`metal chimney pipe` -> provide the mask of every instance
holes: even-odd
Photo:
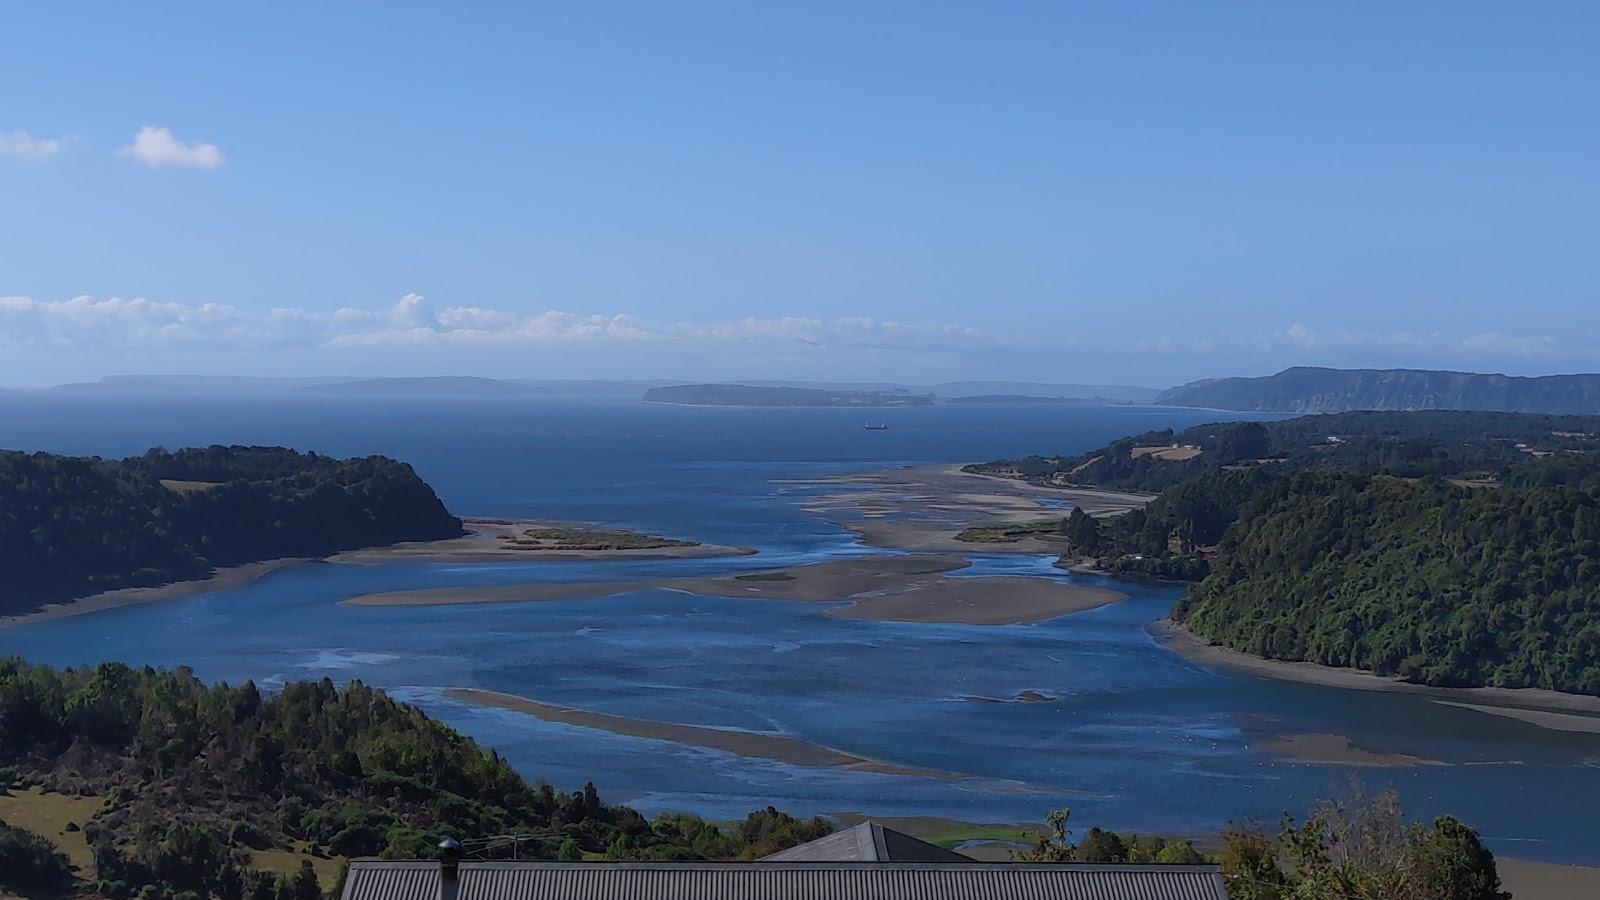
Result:
[[[440,870],[438,900],[457,900],[459,889],[459,866],[461,851],[459,842],[452,838],[447,838],[438,845],[440,853]]]

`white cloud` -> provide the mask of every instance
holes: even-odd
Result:
[[[8,133],[0,132],[0,155],[31,161],[40,161],[51,158],[61,149],[62,143],[61,139],[40,139],[32,137],[27,131],[19,130]]]
[[[523,314],[478,307],[436,308],[422,295],[408,292],[391,307],[373,310],[346,307],[328,313],[281,306],[260,313],[222,304],[188,304],[137,299],[79,297],[58,301],[0,296],[0,345],[132,349],[327,349],[392,345],[642,344],[704,346],[757,343],[796,348],[840,348],[931,351],[961,347],[997,346],[999,342],[958,325],[910,324],[856,317],[831,320],[807,318],[748,318],[731,322],[655,324],[628,314],[582,314],[559,311]]]
[[[185,142],[174,137],[167,127],[143,126],[136,134],[132,142],[118,150],[118,155],[134,159],[151,168],[159,168],[168,166],[213,169],[223,164],[224,157],[219,148],[212,144],[200,142]]]
[[[59,301],[0,296],[0,380],[44,379],[46,370],[71,378],[96,377],[109,371],[199,370],[265,374],[314,371],[325,374],[560,374],[564,377],[790,377],[912,381],[967,377],[1086,381],[1088,372],[1129,383],[1162,384],[1215,375],[1268,373],[1292,365],[1447,368],[1532,374],[1592,369],[1600,344],[1581,333],[1559,339],[1487,333],[1361,333],[1299,323],[1252,332],[1110,335],[1044,327],[1022,335],[983,332],[958,324],[861,318],[749,317],[736,320],[659,322],[624,313],[522,312],[476,306],[438,306],[419,294],[407,293],[391,305],[314,310],[291,306],[245,309],[229,305],[83,296]]]

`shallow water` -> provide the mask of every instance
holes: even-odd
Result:
[[[882,815],[944,815],[979,821],[1039,821],[1049,807],[1071,805],[1076,822],[1147,830],[1198,831],[1251,815],[1271,823],[1354,774],[1377,785],[1394,784],[1413,816],[1450,812],[1479,826],[1498,851],[1536,858],[1597,862],[1587,810],[1600,803],[1600,738],[1552,732],[1406,695],[1365,693],[1264,680],[1201,668],[1155,645],[1143,628],[1166,611],[1179,590],[1065,575],[1037,556],[975,556],[963,575],[1020,574],[1110,585],[1131,595],[1128,601],[1034,625],[990,627],[849,621],[821,615],[829,604],[703,597],[653,588],[602,600],[405,608],[343,607],[337,601],[368,592],[440,585],[628,579],[770,567],[866,552],[849,533],[798,506],[806,494],[839,490],[803,483],[820,474],[1094,446],[1116,434],[1213,418],[1217,414],[1101,407],[949,407],[887,411],[890,432],[863,432],[856,414],[839,411],[687,410],[633,404],[309,405],[270,401],[199,405],[147,400],[129,410],[87,401],[0,398],[0,445],[110,454],[209,441],[284,443],[336,453],[385,452],[412,460],[458,513],[591,519],[762,551],[740,559],[475,565],[396,563],[364,567],[315,564],[278,572],[248,587],[0,632],[0,651],[59,665],[111,660],[192,667],[202,678],[269,683],[300,678],[359,678],[385,687],[500,750],[525,774],[569,789],[592,779],[608,799],[724,817],[770,803],[800,813],[862,810]],[[811,769],[537,720],[515,712],[464,706],[442,696],[452,686],[476,686],[619,715],[773,732],[892,762],[965,774],[950,780]],[[1409,754],[1449,764],[1372,770],[1280,762],[1252,747],[1278,733],[1337,733],[1375,751]],[[973,702],[967,696],[1008,699],[1027,689],[1058,697],[1053,703]]]

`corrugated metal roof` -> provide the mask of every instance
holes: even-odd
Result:
[[[1056,864],[960,863],[606,863],[462,862],[454,900],[834,900],[1227,900],[1219,869],[1213,866],[1147,866]],[[437,900],[440,896],[439,866],[435,863],[353,861],[346,882],[343,900]]]
[[[885,827],[870,820],[853,827],[763,858],[761,862],[846,861],[875,862],[972,862],[971,858]]]

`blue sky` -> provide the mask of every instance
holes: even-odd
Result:
[[[1262,373],[1290,364],[1437,366],[1529,374],[1600,369],[1600,6],[1590,3],[920,3],[247,4],[25,4],[7,8],[0,116],[0,384],[33,384],[128,372],[882,379],[999,378],[1165,384],[1209,375]]]

